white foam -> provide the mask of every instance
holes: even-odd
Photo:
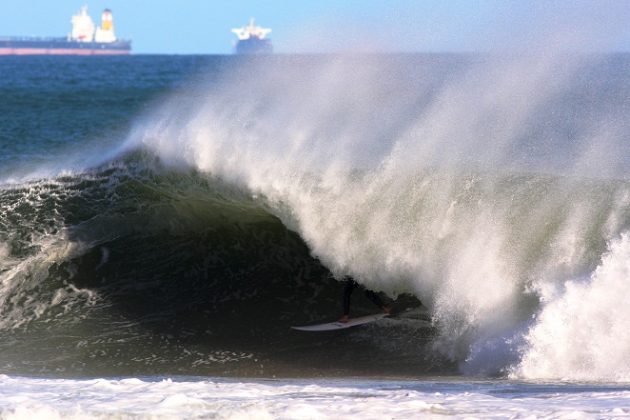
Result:
[[[513,372],[513,376],[529,378],[559,378],[577,380],[630,381],[630,306],[627,301],[630,288],[630,233],[626,233],[611,243],[610,250],[603,258],[600,265],[588,279],[566,281],[560,291],[546,288],[540,293],[546,302],[534,325],[528,332],[522,361]]]
[[[630,417],[630,391],[624,389],[553,387],[537,391],[535,386],[515,383],[487,382],[473,385],[467,381],[421,382],[400,382],[347,380],[289,381],[243,381],[216,380],[176,381],[170,380],[144,381],[136,379],[113,380],[99,379],[89,380],[43,379],[0,376],[0,417],[9,420],[19,419],[144,418],[295,419],[351,419],[476,417],[515,418],[528,417],[581,418]]]

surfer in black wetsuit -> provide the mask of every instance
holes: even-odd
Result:
[[[342,308],[343,306],[343,314],[339,321],[339,322],[349,322],[350,302],[352,293],[358,285],[351,277],[346,277],[343,293]],[[384,303],[377,293],[368,289],[365,289],[365,295],[376,305],[383,310],[385,314],[390,314],[391,310],[391,306]]]

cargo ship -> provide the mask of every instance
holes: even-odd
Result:
[[[87,6],[83,6],[77,14],[71,18],[72,32],[66,37],[0,37],[0,55],[126,55],[131,53],[131,40],[117,39],[114,30],[112,10],[105,9],[102,14],[101,27],[96,27],[92,19],[88,14]]]
[[[237,54],[271,54],[273,51],[271,40],[265,37],[271,32],[271,29],[255,26],[254,18],[250,18],[249,25],[239,28],[232,29],[232,32],[236,34],[238,38],[233,51]]]

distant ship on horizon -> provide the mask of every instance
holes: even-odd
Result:
[[[67,37],[0,37],[0,55],[126,55],[131,53],[131,41],[119,39],[115,36],[112,11],[106,8],[101,15],[101,27],[96,27],[92,19],[88,14],[87,6],[83,6],[78,13],[71,17],[72,31]]]
[[[235,28],[231,31],[236,34],[238,38],[238,40],[235,45],[234,52],[237,54],[269,54],[273,53],[273,47],[270,39],[265,37],[271,32],[271,29],[255,26],[255,21],[252,17],[248,25],[240,28]]]

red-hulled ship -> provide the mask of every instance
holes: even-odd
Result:
[[[131,53],[131,41],[117,39],[114,32],[113,18],[111,10],[107,9],[102,13],[101,27],[96,27],[87,10],[87,6],[83,6],[79,12],[71,18],[72,32],[66,37],[0,37],[0,55],[125,55]]]

